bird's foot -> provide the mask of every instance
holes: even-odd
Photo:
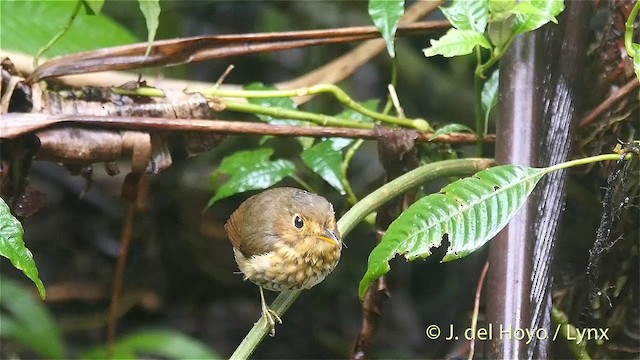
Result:
[[[266,306],[263,306],[262,311],[262,315],[265,319],[269,325],[271,329],[270,334],[271,338],[275,336],[275,326],[276,322],[280,324],[282,324],[282,320],[281,319],[277,314],[277,313]]]

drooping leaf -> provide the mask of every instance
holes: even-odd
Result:
[[[432,137],[428,141],[432,141],[441,136],[449,134],[455,132],[461,132],[465,131],[473,133],[473,129],[472,129],[465,125],[456,123],[452,123],[444,126],[436,130]]]
[[[3,49],[18,51],[31,55],[35,55],[41,47],[50,41],[53,36],[61,30],[72,13],[75,6],[75,1],[0,1],[0,12],[4,15],[0,17],[0,41]],[[75,19],[70,28],[43,56],[50,57],[101,48],[134,43],[138,41],[134,35],[121,25],[102,14],[91,16],[81,11]]]
[[[564,10],[564,0],[523,0],[510,11],[516,15],[516,18],[513,30],[516,35],[532,31],[550,22],[557,23],[556,17]],[[531,8],[539,9],[539,12],[532,10]],[[520,9],[520,12],[513,11],[517,8]]]
[[[166,330],[150,330],[129,335],[116,341],[113,350],[114,358],[148,358],[148,356],[172,359],[222,359],[219,355],[215,353],[204,344],[196,340],[178,332]],[[103,359],[107,358],[107,351],[106,347],[97,347],[87,352],[80,357],[83,359]]]
[[[83,0],[84,3],[87,9],[87,12],[91,15],[95,15],[99,14],[104,4],[104,0]]]
[[[484,33],[488,22],[489,6],[489,0],[454,0],[449,7],[442,7],[441,10],[445,16],[452,24],[456,29],[463,30],[471,30],[482,35]]]
[[[52,316],[41,302],[34,300],[32,294],[18,283],[8,278],[0,277],[0,310],[0,338],[13,340],[35,351],[43,358],[59,359],[64,358],[64,344],[59,330]]]
[[[341,168],[342,158],[342,150],[334,148],[334,142],[325,140],[305,150],[301,153],[301,157],[306,165],[313,171],[320,176],[332,186],[339,191],[342,196],[346,193],[342,182],[342,172]]]
[[[425,56],[441,55],[447,57],[452,57],[462,55],[470,54],[477,45],[487,49],[491,49],[491,45],[484,35],[471,30],[466,30],[450,29],[446,34],[437,40],[431,39],[431,47],[430,47],[423,50]]]
[[[369,255],[368,268],[360,283],[359,294],[362,298],[372,282],[390,270],[388,262],[398,254],[402,255],[409,260],[428,257],[434,248],[446,245],[446,252],[442,261],[451,261],[468,255],[480,248],[504,227],[522,205],[537,183],[547,170],[513,165],[504,165],[481,171],[470,177],[459,180],[446,186],[438,193],[429,195],[419,200],[408,208],[390,225],[381,241]]]
[[[218,169],[213,173],[212,178],[214,185],[219,174],[227,174],[231,176],[230,179],[220,186],[215,195],[209,202],[207,207],[219,200],[240,193],[251,190],[260,190],[265,189],[275,184],[284,178],[295,173],[295,166],[292,162],[283,159],[273,160],[269,160],[274,151],[271,147],[248,151],[239,151],[225,158]]]
[[[491,110],[494,108],[498,101],[499,70],[495,69],[491,75],[485,82],[482,89],[481,96],[481,101],[484,118],[484,133],[487,133],[488,126],[488,122]]]
[[[148,44],[145,56],[148,55],[151,49],[151,43],[154,41],[159,23],[159,17],[161,10],[159,0],[138,0],[139,5],[140,9],[143,14],[145,18],[147,28],[148,36]]]
[[[0,197],[0,255],[8,258],[14,267],[22,271],[28,278],[32,280],[38,289],[40,296],[44,299],[47,295],[43,284],[39,276],[38,270],[31,252],[26,247],[23,238],[24,233],[23,228],[19,221],[12,215],[7,204]]]
[[[395,35],[399,21],[404,12],[404,0],[369,0],[368,12],[372,20],[382,35],[385,41],[389,55],[393,58],[395,57],[395,49],[394,45],[395,41]]]

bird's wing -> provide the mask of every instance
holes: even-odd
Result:
[[[244,256],[248,258],[252,256],[266,253],[274,250],[274,243],[277,237],[273,230],[273,224],[266,219],[264,213],[274,213],[273,206],[273,202],[268,197],[258,194],[246,200],[230,217],[225,225],[225,229],[234,247],[240,251]],[[250,221],[253,225],[248,225]]]

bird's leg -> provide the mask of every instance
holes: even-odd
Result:
[[[259,286],[260,291],[262,311],[262,315],[268,323],[270,325],[271,329],[270,335],[271,337],[275,336],[275,326],[276,320],[279,324],[283,324],[281,318],[272,310],[266,304],[264,296],[262,287]]]

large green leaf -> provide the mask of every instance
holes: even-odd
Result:
[[[359,294],[362,298],[372,282],[390,270],[388,262],[399,254],[410,260],[427,257],[446,240],[448,244],[442,261],[451,261],[468,255],[482,246],[502,229],[515,214],[540,179],[549,170],[512,165],[504,165],[481,171],[473,176],[459,180],[446,186],[438,193],[429,195],[419,200],[408,208],[390,225],[381,241],[371,253],[368,262],[368,268],[359,285]]]
[[[484,48],[490,49],[491,45],[484,35],[471,30],[466,30],[450,29],[445,35],[436,40],[432,39],[430,47],[423,50],[425,56],[429,57],[430,56],[441,55],[447,57],[452,57],[462,55],[470,54],[476,46],[480,46]]]
[[[221,357],[208,348],[206,345],[194,339],[177,332],[165,330],[150,330],[129,335],[119,340],[114,344],[113,353],[113,358],[125,358],[134,359],[139,358],[143,359],[149,356],[173,359],[220,359]],[[107,358],[107,349],[104,347],[97,347],[85,353],[80,357],[83,359],[103,359]]]
[[[456,28],[460,30],[471,30],[480,34],[484,33],[488,22],[489,8],[489,4],[488,0],[454,0],[449,7],[442,7],[441,10],[445,16],[452,24]]]
[[[556,17],[564,10],[564,0],[522,0],[510,11],[516,15],[516,19],[513,28],[514,35],[516,35],[532,31],[550,22],[557,23]]]
[[[214,185],[219,174],[227,174],[232,177],[220,187],[213,198],[209,202],[208,207],[219,200],[236,194],[251,190],[260,190],[265,189],[280,181],[285,177],[292,175],[295,171],[295,166],[292,162],[283,159],[275,160],[269,160],[274,151],[272,148],[264,148],[260,149],[247,151],[239,151],[225,158],[218,169],[213,173],[212,178]]]
[[[341,168],[342,158],[342,150],[334,148],[334,142],[329,140],[325,140],[305,150],[301,153],[301,157],[306,165],[317,174],[320,176],[343,195],[346,193],[342,182],[342,172]]]
[[[382,35],[385,41],[389,55],[393,58],[395,57],[395,49],[394,45],[395,41],[395,35],[399,21],[404,12],[405,0],[369,0],[368,12],[372,20]]]
[[[15,281],[2,277],[0,281],[0,310],[0,338],[13,340],[37,352],[43,358],[59,359],[64,357],[64,345],[58,328],[52,316],[41,302],[34,300],[32,294]]]
[[[1,12],[0,21],[0,41],[3,49],[23,52],[27,54],[35,55],[39,49],[51,40],[54,35],[60,31],[70,16],[76,4],[74,1],[13,1],[1,0],[0,5]],[[53,45],[44,55],[49,57],[113,46],[128,44],[137,42],[137,38],[125,28],[102,14],[98,15],[88,15],[81,11],[75,19],[68,32]]]
[[[32,254],[25,246],[23,238],[24,232],[21,224],[11,213],[7,204],[0,197],[0,255],[9,259],[14,267],[20,270],[29,278],[34,282],[42,298],[46,298],[46,292],[43,284],[39,276],[38,270]]]
[[[145,17],[148,35],[148,44],[146,54],[147,56],[151,48],[151,44],[154,40],[159,23],[159,17],[161,10],[159,0],[138,0],[139,6],[141,11]]]

